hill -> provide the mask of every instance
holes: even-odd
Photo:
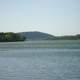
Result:
[[[46,33],[35,31],[31,32],[20,32],[19,34],[25,37],[26,37],[27,40],[51,40],[55,38],[54,36],[47,33]]]

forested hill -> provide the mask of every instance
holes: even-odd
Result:
[[[13,32],[2,33],[4,32],[0,33],[0,42],[13,42],[20,41],[33,40],[80,40],[80,34],[75,35],[71,35],[70,37],[70,35],[66,36],[54,36],[47,33],[40,32],[34,31],[32,32],[26,32],[12,33]]]
[[[26,40],[80,40],[80,34],[75,35],[71,35],[59,36],[54,36],[50,34],[36,31],[32,31],[34,32],[24,32],[18,33],[21,35],[26,37]]]
[[[47,33],[46,33],[35,31],[31,32],[23,32],[19,33],[20,35],[25,36],[27,40],[51,40],[55,38],[54,36]]]

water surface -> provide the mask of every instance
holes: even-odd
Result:
[[[0,43],[0,80],[80,80],[80,43],[79,39],[78,41],[73,40],[73,41],[66,40],[68,41],[35,41],[19,42],[4,43]]]

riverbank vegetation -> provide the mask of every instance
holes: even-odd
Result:
[[[80,40],[80,34],[76,34],[78,35],[73,35],[61,36],[57,36],[53,39],[58,40]]]
[[[33,40],[80,40],[80,34],[75,35],[61,36],[54,36],[46,33],[38,32],[27,32],[15,33],[9,32],[3,33],[4,32],[0,33],[0,42],[13,42],[20,41]]]
[[[21,41],[25,41],[26,38],[23,36],[17,33],[13,33],[11,32],[3,33],[4,32],[0,33],[0,42],[12,42]]]

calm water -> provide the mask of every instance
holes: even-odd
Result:
[[[80,41],[73,41],[75,40],[71,41],[67,40],[68,41],[34,41],[20,42],[4,43],[0,43],[0,80],[80,80]]]

